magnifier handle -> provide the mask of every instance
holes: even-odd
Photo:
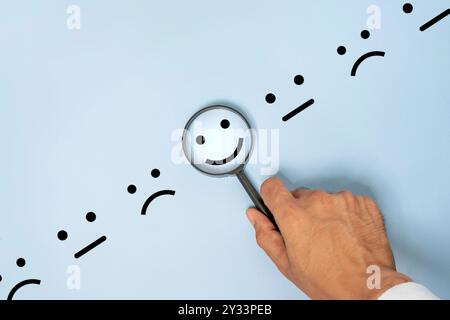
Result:
[[[277,230],[279,230],[272,213],[270,211],[264,203],[262,198],[251,182],[248,178],[243,170],[241,172],[237,173],[237,176],[240,182],[253,202],[256,208],[260,211],[273,223]]]

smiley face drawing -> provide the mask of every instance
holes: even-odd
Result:
[[[241,113],[234,109],[226,106],[217,105],[205,108],[194,114],[188,122],[183,133],[182,139],[184,152],[189,162],[198,170],[206,174],[215,176],[230,175],[235,173],[241,170],[247,161],[250,155],[253,141],[252,133],[249,123]]]

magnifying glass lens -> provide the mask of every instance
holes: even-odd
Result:
[[[238,179],[257,208],[270,219],[276,228],[276,223],[272,214],[265,205],[261,197],[244,172],[244,167],[250,156],[253,144],[253,138],[250,125],[243,115],[235,109],[224,106],[212,106],[203,109],[193,115],[187,124],[184,131],[182,140],[184,153],[191,164],[198,170],[206,174],[218,177],[223,176],[235,175]]]
[[[233,109],[223,106],[205,108],[193,116],[186,126],[183,138],[183,146],[186,157],[193,166],[204,173],[212,175],[227,175],[234,174],[244,166],[250,155],[252,147],[252,136],[250,127],[248,123],[242,115]]]

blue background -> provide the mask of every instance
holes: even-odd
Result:
[[[414,1],[415,11],[408,16],[402,12],[403,1],[237,1],[105,1],[13,0],[0,3],[0,195],[0,297],[4,299],[15,284],[30,277],[43,280],[41,286],[24,287],[15,298],[137,298],[239,298],[296,299],[307,298],[278,272],[271,262],[256,245],[252,228],[245,216],[245,209],[252,204],[235,178],[215,179],[203,176],[190,167],[171,163],[172,131],[183,126],[193,112],[210,103],[229,102],[243,109],[255,127],[280,129],[280,176],[291,186],[321,187],[331,191],[346,189],[376,197],[384,213],[399,269],[444,298],[450,298],[450,147],[450,61],[450,18],[421,34],[418,27],[450,6],[448,1]],[[382,7],[381,30],[374,30],[369,40],[360,39],[360,31],[366,28],[366,8],[373,3]],[[148,216],[140,216],[140,208],[149,195],[160,189],[176,189],[176,196],[160,198],[151,205]],[[386,57],[369,60],[362,65],[356,78],[350,77],[351,67],[358,57],[371,50],[386,50]],[[72,3],[81,6],[81,30],[66,29],[66,7]],[[66,289],[67,266],[75,264],[81,268],[81,290]],[[317,104],[285,124],[281,120],[282,116],[311,97]],[[109,240],[77,261],[72,254],[103,234]],[[249,174],[256,183],[264,181],[257,166],[249,166]],[[272,91],[279,99],[270,107],[263,98]],[[295,86],[292,80],[297,73],[306,77],[304,86]],[[84,217],[87,211],[96,211],[98,220],[89,224]],[[57,240],[56,233],[64,228],[70,235],[64,243]],[[345,57],[335,53],[339,44],[348,47]],[[19,256],[28,262],[23,269],[14,265]],[[160,168],[161,176],[156,179],[149,174],[152,168]],[[130,183],[139,189],[133,196],[125,190]]]

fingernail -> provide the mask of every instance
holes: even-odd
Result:
[[[255,226],[255,221],[251,214],[250,215],[250,211],[249,213],[248,210],[246,214],[249,221],[252,225],[253,226]]]

